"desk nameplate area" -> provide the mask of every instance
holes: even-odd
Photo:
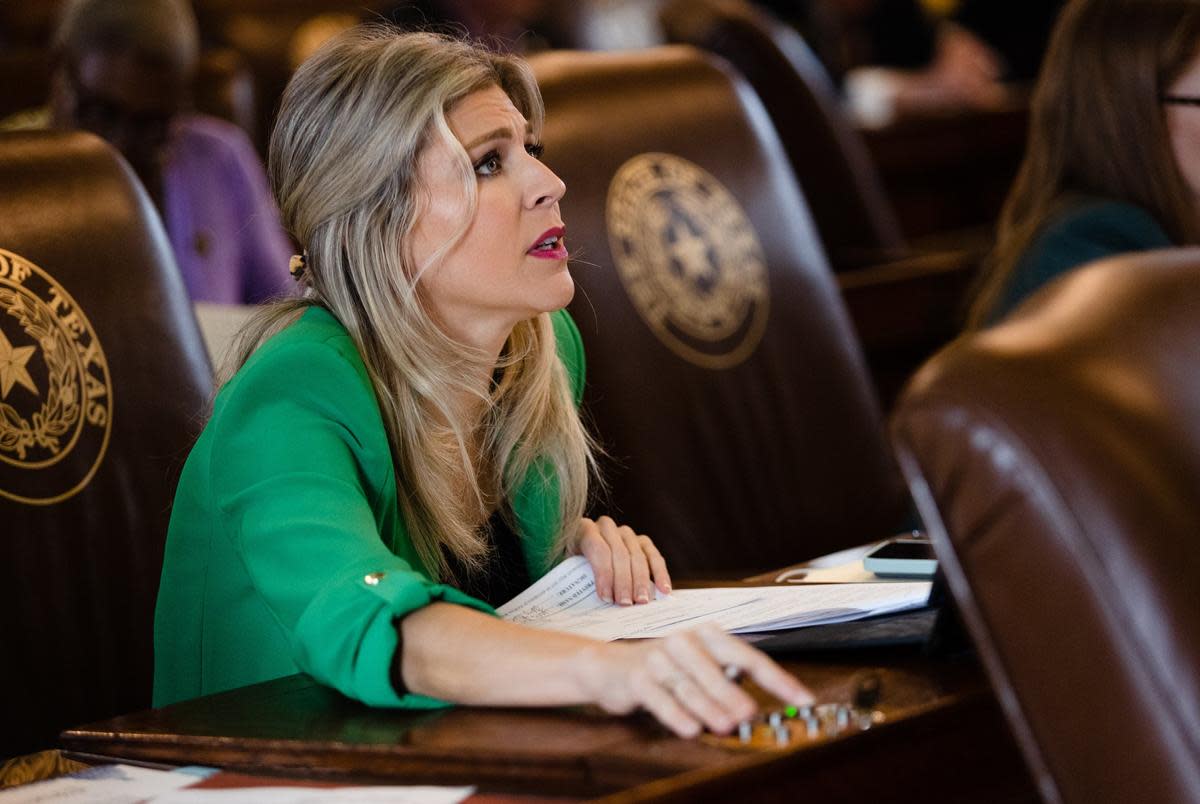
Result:
[[[488,709],[463,707],[427,712],[370,709],[330,691],[305,676],[294,676],[65,731],[60,739],[64,749],[89,759],[218,766],[233,771],[360,783],[475,784],[481,791],[586,798],[609,795],[624,800],[699,800],[737,780],[739,800],[772,800],[792,783],[805,794],[826,788],[837,796],[889,789],[893,800],[905,775],[914,794],[967,796],[974,801],[1034,801],[1033,789],[980,670],[970,661],[938,661],[911,656],[877,665],[785,660],[784,664],[804,678],[822,703],[848,703],[866,673],[881,684],[876,714],[867,731],[843,722],[816,731],[793,719],[785,740],[763,738],[761,724],[750,740],[707,735],[695,740],[676,739],[646,716],[613,717],[592,709]],[[876,767],[887,767],[888,786],[881,788]]]

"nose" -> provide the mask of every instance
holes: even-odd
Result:
[[[531,209],[557,204],[565,194],[566,190],[565,184],[549,167],[539,160],[531,156],[530,160],[534,167],[527,193],[527,206]]]

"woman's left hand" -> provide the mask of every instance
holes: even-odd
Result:
[[[574,552],[581,554],[589,561],[594,573],[597,593],[602,600],[623,605],[648,602],[653,598],[652,584],[665,594],[671,592],[671,583],[664,559],[649,537],[636,534],[629,526],[619,525],[609,516],[603,516],[596,520],[582,518]]]

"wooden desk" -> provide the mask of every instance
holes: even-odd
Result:
[[[706,736],[689,742],[671,736],[645,716],[616,718],[591,709],[524,710],[459,708],[421,713],[373,710],[346,699],[303,676],[294,676],[67,731],[61,736],[65,749],[85,758],[218,766],[238,771],[336,780],[479,785],[480,791],[628,801],[779,800],[820,794],[822,801],[895,800],[1001,802],[1038,800],[979,669],[970,660],[936,661],[909,655],[869,664],[784,661],[810,685],[821,701],[848,701],[861,672],[876,671],[882,680],[881,723],[870,729],[808,739],[797,727],[789,747],[746,748],[734,740]]]

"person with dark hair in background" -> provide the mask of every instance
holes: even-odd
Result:
[[[181,273],[193,302],[254,303],[287,292],[290,247],[269,192],[263,167],[246,135],[232,123],[187,112],[200,42],[193,13],[187,0],[72,0],[65,5],[53,43],[53,70],[48,107],[12,117],[3,128],[83,129],[99,135],[119,150],[138,176],[162,216]]]
[[[975,327],[995,322],[1043,284],[1086,262],[1125,252],[1200,243],[1200,4],[1196,0],[1074,0],[1065,8],[1055,30],[1033,98],[1028,151],[1001,215],[997,242],[973,304],[970,322]]]

